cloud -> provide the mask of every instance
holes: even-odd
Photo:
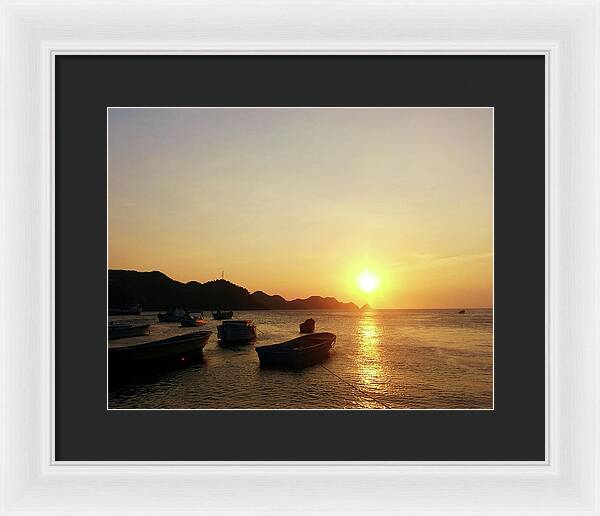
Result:
[[[424,270],[442,267],[452,266],[461,263],[488,259],[492,257],[494,253],[488,252],[486,253],[477,253],[443,256],[438,256],[430,254],[420,253],[412,254],[407,260],[391,264],[392,268],[397,268],[405,271]]]

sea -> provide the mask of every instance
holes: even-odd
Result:
[[[204,313],[207,323],[203,328],[180,328],[178,323],[158,323],[156,312],[144,312],[135,318],[120,316],[109,319],[152,322],[150,338],[163,338],[204,328],[213,332],[204,350],[203,359],[183,367],[154,373],[150,376],[126,378],[108,388],[108,409],[443,409],[493,409],[493,311],[489,309],[467,309],[464,314],[449,310],[390,310],[344,311],[313,310],[243,311],[235,312],[234,319],[250,319],[257,325],[258,337],[254,343],[225,348],[218,344],[216,326],[221,323],[212,319],[210,313]],[[337,334],[337,341],[326,362],[299,371],[261,369],[255,348],[288,340],[299,336],[299,323],[312,316],[316,322],[315,332],[324,331]]]

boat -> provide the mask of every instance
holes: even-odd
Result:
[[[139,303],[135,305],[131,305],[126,307],[109,307],[108,311],[108,315],[112,316],[119,315],[139,315],[142,311],[142,307]]]
[[[174,361],[178,362],[195,357],[201,356],[204,348],[212,332],[208,331],[198,331],[159,340],[124,344],[118,343],[109,344],[108,354],[109,362],[109,368],[115,368],[120,369],[124,368],[131,369],[142,368],[146,366],[161,366]]]
[[[186,313],[184,317],[180,319],[180,327],[195,327],[204,325],[207,322],[203,319],[202,315],[198,316],[191,315],[190,313]]]
[[[266,346],[257,347],[256,351],[258,355],[261,367],[289,368],[296,369],[318,364],[328,358],[329,352],[335,343],[336,339],[336,334],[323,332],[302,336],[282,343]]]
[[[226,311],[218,310],[213,312],[212,313],[213,319],[217,320],[221,320],[232,319],[233,315],[233,311]]]
[[[315,320],[311,318],[308,319],[300,324],[300,333],[313,333],[315,328]]]
[[[464,314],[467,312],[463,309],[459,311],[458,314]]]
[[[177,307],[167,311],[166,313],[159,313],[158,318],[159,322],[179,322],[186,315],[186,311],[179,307]]]
[[[117,322],[111,321],[108,325],[108,339],[112,340],[116,339],[132,337],[145,335],[149,333],[150,324],[134,324],[122,322]]]
[[[224,321],[221,325],[217,326],[218,337],[219,341],[227,343],[232,342],[248,341],[256,338],[256,326],[249,320],[234,320],[230,321]]]

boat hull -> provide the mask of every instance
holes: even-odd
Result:
[[[166,364],[171,362],[184,361],[189,358],[201,356],[212,332],[208,331],[201,331],[155,341],[128,346],[109,348],[108,355],[110,368],[121,370],[125,368],[135,369]]]
[[[249,341],[256,339],[256,328],[254,325],[228,324],[225,323],[217,327],[219,341],[223,343],[250,342]]]
[[[310,354],[297,356],[286,356],[260,355],[259,353],[259,360],[261,368],[292,369],[301,369],[322,363],[329,358],[329,354],[330,348],[326,348]]]
[[[135,325],[127,326],[113,325],[109,325],[108,330],[108,339],[111,340],[140,336],[148,334],[150,325],[146,324],[144,325]]]
[[[261,367],[266,368],[275,368],[298,369],[318,364],[326,360],[329,356],[330,351],[336,340],[336,335],[328,333],[320,333],[294,339],[285,343],[261,347],[256,348]]]
[[[127,315],[140,315],[142,311],[142,307],[139,305],[128,308],[122,308],[112,307],[108,309],[108,316]]]
[[[159,322],[180,322],[183,316],[174,315],[172,314],[159,314],[161,313],[157,314],[157,315]]]
[[[180,322],[181,327],[197,327],[202,326],[206,324],[206,321],[202,320],[197,320],[181,319]]]

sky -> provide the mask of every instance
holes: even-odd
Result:
[[[258,290],[292,299],[320,295],[380,308],[460,308],[493,307],[493,109],[403,108],[330,109],[110,108],[108,116],[109,264],[110,269],[158,270],[179,281],[207,281],[222,277],[253,292]],[[377,278],[378,287],[370,294],[360,289],[358,279],[366,271]]]

